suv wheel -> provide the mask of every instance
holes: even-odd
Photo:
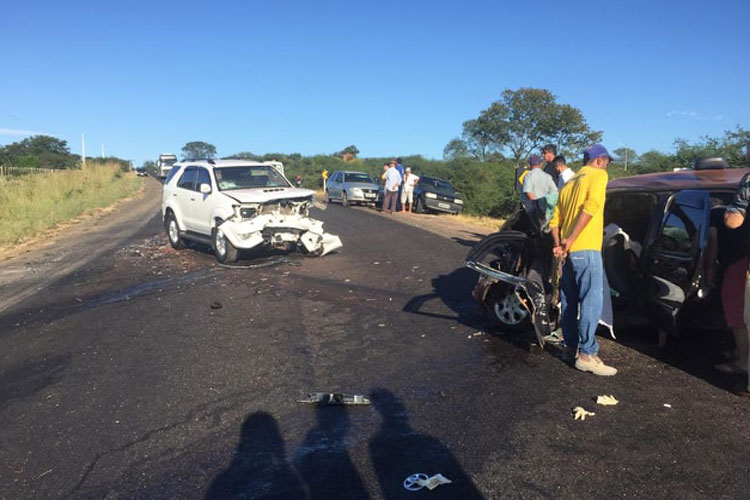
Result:
[[[418,197],[414,202],[414,206],[413,211],[417,213],[425,213],[424,202],[422,198]]]
[[[218,262],[223,263],[231,263],[236,261],[238,257],[238,250],[226,237],[219,227],[213,229],[213,247],[215,256]]]
[[[185,244],[180,236],[179,231],[179,227],[176,220],[174,214],[170,211],[167,216],[165,225],[169,241],[171,245],[174,249],[181,249],[185,248]]]
[[[512,286],[505,284],[496,284],[490,290],[485,301],[485,310],[487,318],[491,325],[500,331],[513,332],[519,332],[527,330],[530,326],[530,317],[529,313],[521,303]]]

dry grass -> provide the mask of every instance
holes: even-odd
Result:
[[[116,164],[97,164],[86,167],[86,170],[65,170],[57,172],[29,175],[18,177],[0,177],[0,246],[16,244],[59,224],[99,208],[108,206],[115,202],[132,194],[142,185],[142,179],[137,178],[133,172],[123,173]]]
[[[453,219],[459,222],[469,225],[474,225],[495,231],[499,230],[500,226],[505,222],[505,219],[495,218],[484,216],[479,216],[462,213],[451,217]]]

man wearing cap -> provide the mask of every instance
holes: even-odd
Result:
[[[597,143],[587,149],[588,161],[573,177],[561,192],[549,225],[554,242],[553,256],[565,259],[560,287],[562,306],[561,324],[566,345],[566,357],[575,359],[575,369],[603,376],[610,376],[618,373],[615,368],[604,364],[598,355],[599,347],[595,335],[603,307],[603,293],[604,273],[601,254],[603,239],[603,215],[608,177],[606,169],[611,161],[611,157],[605,147]]]
[[[406,167],[402,188],[401,201],[401,213],[406,211],[406,204],[408,201],[409,207],[408,212],[413,212],[413,195],[415,187],[419,181],[419,177],[411,172],[411,167]]]

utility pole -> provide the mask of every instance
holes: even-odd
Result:
[[[624,169],[627,173],[628,167],[628,148],[626,143],[625,148],[625,167]]]
[[[82,169],[85,169],[86,165],[86,160],[85,141],[85,134],[82,134]]]
[[[100,158],[104,159],[104,145],[102,141],[100,144],[101,149],[100,150]]]

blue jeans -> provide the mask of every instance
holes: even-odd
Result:
[[[561,324],[566,345],[574,349],[578,347],[579,352],[589,355],[594,355],[598,353],[599,347],[595,335],[603,307],[603,265],[600,251],[590,250],[570,252],[563,267],[561,286],[562,317]]]

